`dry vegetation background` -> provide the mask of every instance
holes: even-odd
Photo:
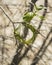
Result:
[[[52,65],[52,0],[0,0],[0,65]],[[36,39],[32,45],[28,46],[26,44],[22,44],[18,42],[18,41],[15,37],[14,32],[14,28],[18,27],[20,25],[21,27],[19,31],[21,32],[18,32],[22,34],[23,32],[23,26],[19,23],[17,23],[23,21],[23,19],[22,19],[25,12],[26,11],[34,11],[32,3],[36,3],[37,6],[42,5],[43,5],[47,8],[44,10],[40,10],[42,11],[36,12],[40,15],[41,15],[45,16],[45,20],[42,20],[37,17],[34,17],[30,24],[32,24],[35,28],[39,30],[41,34],[38,34],[37,38],[36,36]],[[27,39],[31,37],[32,36],[32,32],[29,30],[27,37]],[[16,44],[17,42],[17,46]]]

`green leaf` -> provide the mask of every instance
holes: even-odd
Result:
[[[24,23],[23,25],[29,28],[33,33],[33,34],[32,38],[27,41],[28,43],[29,44],[34,42],[35,38],[36,38],[38,33],[39,33],[32,25],[28,24],[26,24]]]
[[[36,14],[32,12],[28,12],[24,14],[23,20],[26,22],[30,22],[35,15],[36,17]]]
[[[38,7],[35,3],[35,9],[38,10],[38,11],[43,9],[43,5],[41,5]]]
[[[18,30],[19,30],[21,26],[19,25],[18,27],[14,29],[14,33],[17,34],[15,33],[19,34]]]
[[[45,17],[43,16],[39,16],[40,19],[45,19]]]

